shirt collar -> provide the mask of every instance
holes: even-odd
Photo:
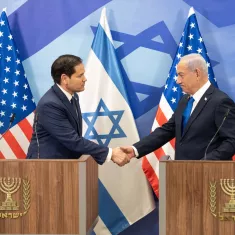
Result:
[[[57,87],[58,86],[68,99],[69,101],[70,102],[71,102],[72,96],[70,93],[63,89],[60,85],[56,83]]]
[[[199,101],[202,97],[206,91],[210,86],[211,84],[209,80],[193,95],[193,97],[196,102],[200,102]]]

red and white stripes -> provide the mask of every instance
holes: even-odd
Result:
[[[163,146],[155,151],[145,156],[142,162],[142,167],[145,174],[157,197],[159,197],[159,182],[158,178],[159,174],[159,160],[161,156],[165,155],[169,155],[174,158],[175,148],[175,140],[171,140],[171,141],[167,143]],[[164,95],[165,94],[162,94],[159,105],[154,122],[152,127],[152,131],[154,131],[157,127],[161,126],[168,121],[171,117],[173,113],[173,112]]]
[[[26,158],[26,156],[28,148],[31,138],[33,129],[32,130],[34,116],[34,112],[31,113],[31,114],[14,126],[8,131],[0,141],[0,159],[22,159]]]

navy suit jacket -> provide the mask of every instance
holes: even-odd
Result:
[[[109,149],[99,145],[82,137],[82,118],[77,94],[74,95],[77,100],[78,117],[72,105],[68,99],[58,86],[55,83],[40,100],[37,106],[34,120],[33,133],[27,155],[28,160],[38,158],[38,151],[39,153],[39,158],[48,159],[78,159],[82,154],[86,154],[90,155],[100,164],[104,163],[108,154]],[[38,138],[36,138],[36,134],[35,130],[37,130],[37,134]],[[39,147],[38,149],[37,139],[38,139]]]
[[[183,96],[179,103],[177,108],[169,121],[159,128],[157,128],[148,136],[133,145],[138,149],[139,157],[141,157],[157,149],[175,137],[176,137],[175,146],[175,160],[197,160],[204,159],[204,156],[207,146],[221,124],[229,108],[230,111],[220,130],[208,149],[206,160],[231,160],[233,155],[235,154],[235,104],[227,95],[218,89],[211,85],[202,97],[192,113],[186,126],[182,134],[182,115],[187,104],[189,96],[187,95]]]

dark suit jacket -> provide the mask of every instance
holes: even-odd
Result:
[[[36,127],[39,144],[40,158],[53,159],[74,159],[79,158],[83,154],[92,155],[98,164],[102,164],[106,159],[109,149],[106,147],[100,146],[82,137],[82,120],[79,103],[77,101],[78,113],[78,117],[73,107],[65,95],[57,85],[53,85],[41,99],[38,104],[36,110],[33,128],[34,129],[30,145],[27,154],[27,158],[34,159],[38,157],[38,147],[35,129]],[[77,93],[74,97],[78,99]]]
[[[179,103],[177,108],[169,121],[159,128],[156,128],[152,133],[135,144],[134,145],[137,149],[140,157],[141,157],[157,149],[175,137],[176,137],[175,154],[175,160],[199,160],[204,158],[205,151],[207,146],[221,124],[229,107],[230,111],[220,130],[208,149],[206,159],[211,160],[230,160],[235,153],[235,103],[224,93],[211,85],[202,97],[192,113],[183,133],[181,133],[182,115],[187,104],[189,96],[187,95],[183,96]]]

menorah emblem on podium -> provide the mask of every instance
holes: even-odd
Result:
[[[0,191],[1,191],[6,194],[6,199],[2,204],[0,207],[0,211],[3,210],[19,210],[19,205],[18,207],[17,202],[12,199],[12,194],[13,194],[18,191],[21,185],[21,179],[19,178],[11,178],[9,177],[7,178],[3,177],[5,178],[0,178]]]
[[[220,179],[220,184],[222,189],[224,193],[230,196],[231,196],[231,198],[229,202],[224,204],[226,205],[225,206],[223,210],[225,212],[235,212],[235,190],[234,179]]]

